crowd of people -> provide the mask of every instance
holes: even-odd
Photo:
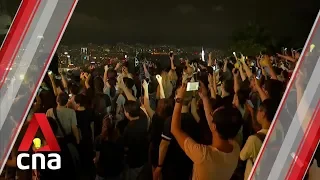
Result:
[[[178,65],[174,63],[175,59],[175,54],[168,55],[169,67],[164,67],[160,64],[149,66],[141,62],[143,77],[139,76],[139,72],[129,72],[127,63],[119,63],[112,67],[106,64],[103,74],[96,71],[96,67],[92,66],[81,70],[80,74],[68,76],[64,73],[56,74],[50,70],[41,85],[29,114],[31,118],[34,113],[45,113],[61,147],[62,169],[53,172],[41,170],[33,171],[21,171],[16,168],[17,147],[13,148],[5,169],[7,179],[28,179],[32,176],[42,180],[53,179],[137,180],[141,179],[152,180],[212,180],[247,179],[267,133],[299,56],[301,52],[295,51],[292,53],[272,55],[265,53],[255,57],[247,57],[239,53],[222,61],[215,60],[210,53],[207,61],[193,60],[184,59],[183,63]],[[21,131],[16,144],[19,145],[28,124],[27,121]],[[40,131],[38,137],[44,140]],[[298,81],[295,86],[300,86]]]

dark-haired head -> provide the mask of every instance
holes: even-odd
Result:
[[[73,83],[70,85],[69,91],[72,95],[76,95],[79,94],[80,90],[80,88],[77,84]]]
[[[264,82],[264,84],[263,88],[266,94],[272,99],[276,101],[280,101],[282,97],[284,89],[284,85],[281,81],[273,79],[269,79]]]
[[[128,102],[127,100],[124,106],[125,114],[125,115],[129,120],[133,118],[136,118],[140,116],[140,106],[138,102],[134,101],[132,101],[128,100]]]
[[[270,100],[272,99],[268,99],[261,103],[258,109],[257,116],[257,120],[259,124],[263,125],[265,123],[271,123],[274,117],[278,107],[278,103],[275,101]]]
[[[132,89],[134,85],[134,80],[130,78],[126,77],[124,77],[123,80],[124,83],[128,89]]]
[[[158,102],[156,111],[157,115],[161,117],[166,118],[172,115],[174,107],[174,100],[171,98],[167,98],[165,99],[160,99]]]
[[[86,96],[82,94],[79,94],[75,96],[74,100],[77,105],[77,106],[81,107],[85,107],[87,104],[87,96]]]
[[[116,141],[118,139],[119,135],[117,129],[116,129],[114,121],[112,116],[108,115],[107,115],[103,118],[102,125],[102,129],[101,131],[100,138],[105,141],[107,140],[112,141]]]
[[[93,80],[94,85],[94,89],[95,93],[102,93],[103,92],[104,84],[103,79],[101,77],[98,77],[94,78],[94,82]]]
[[[229,107],[221,107],[217,109],[212,113],[213,120],[212,125],[210,128],[214,136],[215,132],[222,140],[229,140],[235,138],[243,124],[243,120],[241,115],[239,111],[235,108]]]
[[[60,106],[66,106],[68,102],[69,98],[69,96],[65,93],[61,92],[63,93],[60,93],[57,97],[57,104]]]

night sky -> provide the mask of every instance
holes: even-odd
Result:
[[[234,32],[247,24],[251,21],[257,22],[265,27],[270,31],[273,36],[278,37],[288,36],[292,38],[307,38],[308,35],[320,7],[320,0],[219,0],[191,1],[189,4],[188,1],[177,0],[173,1],[165,0],[152,1],[148,0],[80,0],[74,14],[63,38],[62,42],[66,44],[85,43],[113,43],[120,42],[158,44],[164,43],[182,45],[205,45],[218,48],[228,45]],[[8,4],[8,8],[11,13],[18,7],[20,0],[7,0]]]

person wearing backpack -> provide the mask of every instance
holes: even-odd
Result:
[[[260,125],[263,128],[256,133],[250,136],[249,137],[246,142],[240,153],[240,160],[242,161],[246,161],[246,163],[244,175],[244,179],[248,179],[249,176],[252,168],[260,150],[270,126],[273,119],[273,117],[275,113],[273,110],[273,108],[269,106],[268,100],[266,100],[259,106],[257,114],[257,120]]]

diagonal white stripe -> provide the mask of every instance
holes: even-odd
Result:
[[[320,69],[320,58],[319,58],[314,71],[304,92],[302,99],[306,103],[300,103],[297,110],[286,136],[280,149],[273,167],[272,167],[268,180],[271,180],[278,179],[286,161],[288,156],[290,156],[291,152],[291,148],[296,140],[300,128],[303,127],[303,130],[307,130],[306,129],[307,124],[302,126],[303,123],[311,121],[312,115],[310,116],[311,115],[306,116],[309,112],[310,106],[311,104],[314,96],[320,83],[320,71],[317,70]],[[309,132],[305,132],[306,135]],[[304,137],[300,137],[298,138],[302,138]]]
[[[320,10],[319,12],[316,19],[310,32],[308,38],[301,54],[303,55],[306,54],[305,51],[308,51],[309,47],[307,47],[309,42],[310,42],[312,35],[319,20],[320,14]],[[256,168],[261,166],[259,165],[262,164],[258,161],[259,162],[255,163],[250,174],[248,179],[252,179],[255,173],[259,177],[257,170],[259,170]],[[298,73],[299,67],[300,67],[302,62],[301,61],[302,58],[308,58],[306,57],[301,56],[296,65],[293,73],[291,77],[296,77],[296,73]],[[257,157],[257,159],[259,159],[264,156],[263,155],[265,151],[266,146],[268,142],[266,141],[264,141],[264,142]],[[281,110],[281,106],[284,102],[285,103],[286,98],[285,100],[284,96],[282,99],[275,115],[274,118],[278,117],[282,109]],[[290,88],[292,84],[295,80],[296,79],[292,78],[291,79],[288,84],[285,92],[284,95],[287,95],[289,92],[290,94]],[[266,134],[266,139],[269,139],[270,135],[276,133],[275,130],[277,128],[274,128],[274,131],[268,131],[267,136]],[[278,126],[277,121],[274,119],[270,127],[270,129],[273,129],[274,126]],[[265,177],[260,177],[263,178],[267,178]]]
[[[24,64],[24,66],[18,66],[18,67],[13,77],[17,77],[14,79],[16,80],[12,79],[5,94],[2,98],[1,104],[0,106],[1,110],[0,119],[0,129],[1,129],[4,123],[10,109],[14,101],[14,99],[17,95],[17,94],[23,80],[19,78],[20,76],[26,74],[27,71],[36,52],[41,41],[41,39],[37,36],[42,36],[46,29],[58,2],[58,0],[51,0],[46,2],[46,4],[40,18],[27,46],[21,57],[21,62],[19,62]],[[10,96],[13,97],[13,98],[9,98]]]

